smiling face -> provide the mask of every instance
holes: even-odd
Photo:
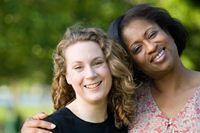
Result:
[[[72,44],[65,49],[66,69],[67,70],[66,74],[66,78],[68,83],[71,84],[74,89],[76,95],[76,99],[85,101],[93,103],[94,102],[105,101],[111,88],[112,82],[112,76],[103,53],[100,47],[96,42],[90,41],[80,41],[73,44]]]
[[[132,20],[129,24],[124,27],[122,33],[126,45],[127,45],[128,49],[132,55],[133,60],[144,73],[153,78],[159,78],[168,72],[172,70],[174,65],[179,59],[179,58],[176,46],[172,37],[160,28],[157,24],[141,19],[135,19],[137,20]]]

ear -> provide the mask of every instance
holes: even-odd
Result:
[[[66,74],[66,80],[69,85],[71,85],[71,83],[70,76]]]

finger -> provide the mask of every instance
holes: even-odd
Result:
[[[53,132],[42,129],[34,129],[35,131],[31,133],[51,133]]]
[[[33,128],[38,128],[49,129],[53,129],[57,126],[55,124],[42,120],[36,120],[32,119],[31,121],[30,119],[28,120],[24,123],[25,128],[26,127]]]
[[[52,133],[52,132],[44,129],[34,128],[22,128],[21,133]]]
[[[40,112],[31,117],[34,119],[40,120],[46,118],[48,115],[47,114],[43,112]]]

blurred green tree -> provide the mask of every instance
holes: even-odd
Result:
[[[200,61],[198,57],[200,54],[200,44],[199,46],[200,38],[198,37],[200,34],[200,11],[199,6],[194,6],[193,1],[181,0],[170,0],[166,1],[158,0],[95,0],[61,0],[57,1],[53,0],[0,0],[0,59],[1,63],[0,68],[0,84],[9,84],[15,82],[22,81],[46,83],[50,84],[53,72],[52,57],[53,50],[63,34],[66,28],[78,22],[88,26],[93,26],[102,28],[106,30],[113,19],[120,15],[136,3],[147,2],[166,8],[175,17],[176,17],[186,25],[189,31],[191,37],[189,41],[189,48],[184,52],[183,59],[184,62],[187,66],[200,71]]]

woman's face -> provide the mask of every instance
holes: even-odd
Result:
[[[155,23],[142,19],[138,19],[136,20],[132,20],[129,24],[124,27],[122,33],[125,43],[127,46],[131,54],[134,61],[137,65],[144,73],[153,78],[159,78],[165,74],[173,68],[174,64],[179,57],[175,43],[172,37],[164,31]]]
[[[96,42],[90,41],[80,41],[73,44],[72,44],[65,49],[66,68],[67,72],[66,77],[68,83],[71,84],[74,89],[76,96],[76,100],[79,100],[87,102],[94,103],[101,101],[106,101],[107,99],[108,94],[111,88],[112,82],[112,76],[103,53],[100,47]]]

